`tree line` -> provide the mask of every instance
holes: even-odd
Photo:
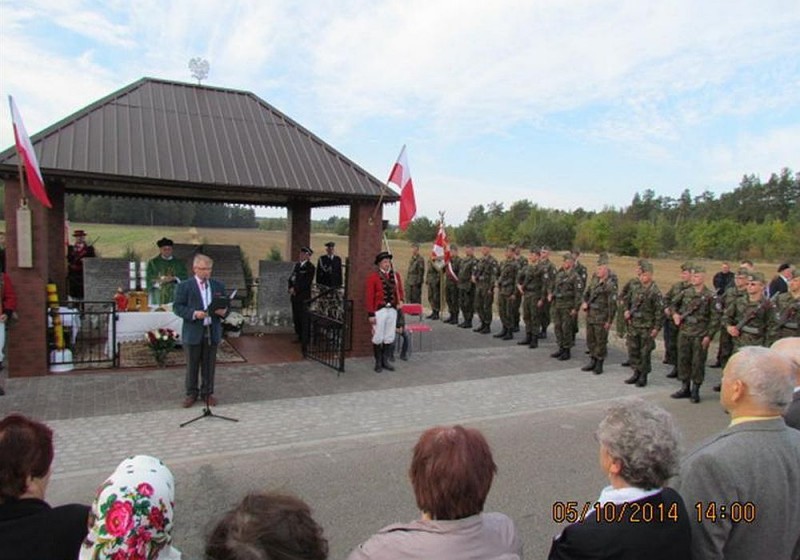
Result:
[[[591,252],[610,252],[621,255],[652,257],[679,254],[719,259],[755,258],[773,260],[800,257],[800,174],[785,168],[778,174],[772,174],[765,184],[754,175],[745,175],[737,188],[718,197],[708,190],[694,197],[688,188],[678,197],[659,196],[651,189],[635,194],[630,205],[622,208],[607,207],[599,211],[589,211],[579,208],[571,212],[544,208],[528,200],[516,201],[507,208],[496,202],[472,207],[465,222],[448,230],[448,239],[465,244],[499,246],[513,241],[528,246],[546,245],[559,250],[577,248]],[[403,236],[409,240],[428,243],[435,238],[437,224],[424,216],[413,221]]]

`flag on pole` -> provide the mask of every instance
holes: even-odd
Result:
[[[406,154],[406,147],[404,144],[396,162],[392,169],[387,183],[394,184],[400,189],[399,221],[399,227],[404,232],[416,214],[416,205],[413,184]]]
[[[52,208],[39,167],[38,161],[32,144],[24,126],[21,116],[18,111],[12,96],[9,95],[9,100],[12,117],[15,141],[18,156],[22,161],[24,167],[28,185],[32,194],[47,208]]]
[[[458,278],[452,267],[451,254],[449,241],[447,239],[446,231],[443,218],[439,223],[437,235],[432,248],[432,258],[434,259],[442,258],[444,262],[444,268],[447,275],[454,281],[458,281]]]

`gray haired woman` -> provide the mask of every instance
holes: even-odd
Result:
[[[554,516],[572,522],[552,543],[549,559],[628,559],[669,560],[677,558],[690,558],[691,531],[689,518],[683,501],[676,491],[664,485],[668,478],[677,473],[679,462],[679,433],[670,414],[656,405],[640,399],[623,401],[613,406],[599,425],[596,434],[599,445],[599,462],[610,483],[595,502],[588,501],[573,508],[565,506],[563,512],[554,510]]]

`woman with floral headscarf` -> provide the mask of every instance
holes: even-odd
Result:
[[[124,460],[98,490],[90,515],[89,532],[81,548],[80,560],[100,560],[122,558],[133,560],[179,560],[182,554],[171,545],[171,532],[173,524],[174,492],[174,481],[172,473],[160,460],[150,456],[138,455]]]

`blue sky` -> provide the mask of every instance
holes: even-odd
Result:
[[[451,225],[463,221],[473,205],[528,199],[544,207],[572,210],[627,206],[635,193],[651,187],[660,195],[677,196],[687,187],[696,195],[707,189],[718,194],[735,189],[744,174],[756,174],[764,180],[785,166],[800,172],[800,3],[796,0],[665,0],[546,0],[475,2],[444,0],[262,0],[221,2],[214,0],[0,0],[0,96],[13,95],[31,134],[143,76],[191,82],[188,60],[200,56],[211,62],[206,84],[251,91],[299,122],[382,180],[386,178],[403,144],[407,144],[419,215],[435,218],[442,209]],[[0,118],[0,147],[13,144],[10,115],[7,109]],[[396,223],[397,207],[388,207],[387,216]],[[345,207],[326,212],[346,216]]]

